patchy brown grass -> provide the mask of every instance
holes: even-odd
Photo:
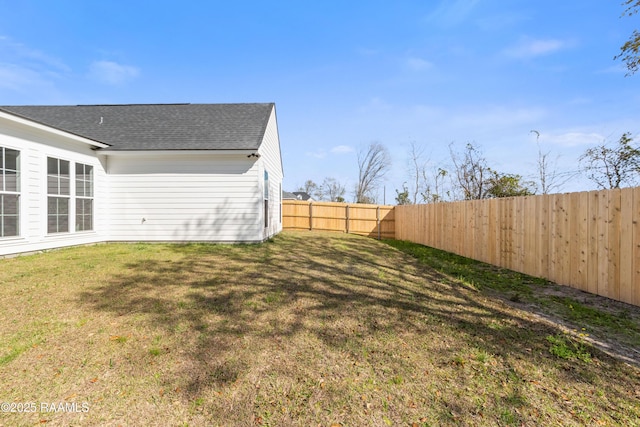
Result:
[[[0,261],[0,402],[38,404],[36,413],[0,413],[0,425],[271,425],[421,425],[640,425],[640,370],[605,354],[527,311],[460,279],[442,274],[386,243],[350,235],[287,232],[262,245],[213,245],[113,244],[69,249]],[[39,402],[77,404],[79,413],[42,412]]]

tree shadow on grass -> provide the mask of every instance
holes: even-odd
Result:
[[[139,315],[138,320],[157,330],[179,335],[177,341],[184,345],[184,367],[176,373],[184,382],[184,390],[193,397],[233,384],[251,371],[260,382],[258,363],[270,364],[270,357],[288,358],[290,366],[281,367],[301,374],[305,370],[295,364],[323,365],[321,360],[296,361],[295,354],[314,355],[312,346],[353,361],[355,367],[364,364],[383,371],[387,362],[380,345],[371,342],[388,340],[393,348],[406,338],[430,337],[431,343],[420,342],[434,364],[464,370],[483,353],[504,362],[504,382],[510,382],[512,391],[504,405],[518,407],[532,405],[518,395],[526,395],[527,373],[515,366],[517,361],[528,360],[529,365],[552,370],[568,385],[595,381],[598,376],[617,375],[606,371],[616,364],[604,355],[598,355],[605,363],[582,364],[550,358],[546,336],[558,334],[558,330],[521,313],[500,301],[424,266],[411,257],[383,243],[356,236],[303,233],[285,233],[262,245],[159,245],[157,253],[144,260],[126,263],[121,271],[103,285],[82,294],[81,301],[92,308],[119,316]],[[413,361],[396,358],[390,372],[411,370]],[[613,388],[609,392],[624,400],[626,391]],[[463,411],[456,401],[448,400],[452,411]],[[603,411],[610,410],[604,402],[593,403]],[[468,354],[474,348],[479,354]],[[309,348],[297,348],[300,343]]]

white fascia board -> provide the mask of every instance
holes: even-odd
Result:
[[[58,135],[72,140],[90,145],[99,148],[109,148],[109,145],[84,137],[46,125],[34,121],[2,111],[0,111],[0,118],[8,120],[30,128],[39,130]]]
[[[115,156],[130,157],[156,155],[184,155],[205,154],[228,155],[242,155],[249,156],[258,154],[258,150],[190,150],[186,149],[184,150],[99,150],[95,152],[100,156]]]

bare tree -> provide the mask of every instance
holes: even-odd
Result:
[[[375,142],[358,150],[357,157],[359,172],[358,182],[356,188],[356,203],[370,203],[374,201],[374,193],[378,186],[381,180],[388,171],[391,165],[391,160],[390,155],[386,147],[379,143]]]
[[[589,179],[595,182],[600,189],[610,189],[619,188],[624,185],[635,185],[640,177],[640,149],[631,145],[633,140],[629,133],[624,133],[619,140],[617,146],[612,148],[608,144],[604,144],[588,149],[580,158],[581,164],[584,164],[583,169]]]
[[[456,184],[461,192],[464,199],[467,200],[482,199],[486,197],[488,188],[487,181],[490,177],[490,170],[485,159],[477,146],[472,143],[467,143],[463,152],[459,153],[454,151],[452,142],[450,145],[450,152],[454,168]]]
[[[431,203],[443,202],[446,198],[450,197],[450,192],[445,190],[445,181],[448,176],[448,171],[440,167],[436,167],[433,171],[433,177],[427,177],[427,170],[423,170],[424,176],[425,188],[421,195],[424,202]],[[432,181],[434,185],[430,185]]]
[[[403,192],[398,192],[398,196],[406,194],[406,199],[402,199],[404,204],[411,203],[427,203],[436,202],[444,200],[444,185],[448,172],[441,167],[434,165],[425,154],[425,148],[417,145],[412,141],[409,151],[409,166],[408,171],[411,184],[407,185],[403,185]]]
[[[344,197],[346,190],[345,186],[339,182],[335,178],[329,177],[325,178],[320,188],[324,199],[333,202],[343,202],[345,201]]]
[[[542,194],[549,194],[553,192],[559,192],[564,184],[571,180],[575,175],[575,173],[562,173],[557,170],[558,156],[553,160],[550,159],[551,151],[543,152],[539,143],[540,132],[536,130],[532,130],[529,132],[535,134],[538,147],[537,169],[541,195]]]
[[[412,203],[414,204],[418,203],[418,194],[421,194],[426,191],[425,187],[427,184],[426,177],[427,179],[426,166],[429,161],[424,159],[424,155],[425,151],[424,147],[418,146],[414,141],[410,145],[409,157],[410,165],[409,173],[413,186],[412,191]],[[410,189],[402,187],[408,196],[409,190]]]
[[[311,196],[313,198],[317,200],[321,200],[322,198],[322,193],[320,188],[315,182],[311,180],[306,180],[308,181],[305,181],[304,185],[299,187],[297,191],[305,192]]]

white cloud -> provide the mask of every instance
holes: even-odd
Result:
[[[371,48],[367,48],[361,47],[356,50],[357,53],[362,56],[368,57],[377,55],[381,52],[378,50]]]
[[[484,16],[476,20],[476,24],[481,30],[494,32],[497,30],[517,28],[528,21],[533,19],[523,11],[510,11],[504,10],[504,11]]]
[[[427,17],[427,21],[444,27],[453,26],[460,24],[466,20],[480,0],[457,0],[453,1],[449,0],[442,0],[437,8]]]
[[[345,145],[338,145],[340,146],[336,146],[331,149],[331,152],[337,154],[341,154],[350,153],[355,151],[352,147]]]
[[[2,61],[0,65],[0,87],[4,92],[1,97],[6,100],[10,99],[10,92],[14,95],[20,94],[21,99],[35,97],[41,102],[45,99],[59,96],[56,85],[65,75],[72,71],[64,62],[57,58],[25,45],[6,36],[0,36],[0,57]]]
[[[378,97],[371,97],[368,103],[362,106],[358,109],[360,113],[369,113],[385,111],[390,111],[394,108],[392,105],[385,102],[382,98]]]
[[[34,83],[43,83],[41,78],[35,71],[12,64],[0,64],[0,88],[15,90],[32,85]]]
[[[72,70],[62,60],[25,45],[22,43],[14,41],[9,37],[5,36],[0,36],[0,53],[5,59],[9,58],[18,63],[29,63],[23,65],[36,69],[44,70],[50,73],[59,72],[69,72]]]
[[[492,131],[496,129],[503,129],[508,127],[528,125],[539,121],[545,118],[549,114],[546,109],[538,107],[519,107],[513,108],[506,106],[478,106],[471,110],[456,112],[451,112],[451,118],[446,122],[455,128],[466,129],[473,129],[485,131]]]
[[[628,73],[630,71],[623,65],[625,64],[617,64],[612,66],[596,71],[597,74],[618,74],[623,75]]]
[[[509,57],[519,59],[527,59],[551,54],[571,46],[572,42],[556,39],[523,39],[517,44],[508,48],[503,52]]]
[[[428,69],[432,67],[433,65],[432,63],[426,60],[420,58],[414,57],[412,57],[407,59],[406,64],[410,69],[417,71]]]
[[[90,75],[95,79],[104,83],[112,85],[120,85],[137,77],[140,73],[138,68],[132,66],[120,64],[112,61],[94,61],[90,67]]]
[[[541,134],[540,141],[549,144],[557,145],[565,147],[574,147],[601,144],[607,139],[604,135],[596,132],[585,132],[571,131],[569,132],[554,134],[548,134],[550,135]]]
[[[326,151],[322,149],[320,149],[318,150],[313,152],[309,151],[304,154],[307,156],[312,157],[318,159],[322,159],[326,157]]]
[[[44,100],[56,100],[55,103],[60,98],[60,94],[54,82],[51,78],[51,73],[44,73],[15,64],[0,63],[0,96],[7,103],[16,102],[23,103],[27,101],[40,103]],[[14,98],[18,101],[9,101]]]

